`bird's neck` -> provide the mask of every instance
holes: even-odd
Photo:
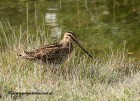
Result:
[[[63,47],[71,47],[72,46],[72,42],[69,40],[64,38],[58,43],[62,44]]]

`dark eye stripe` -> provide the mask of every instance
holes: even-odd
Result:
[[[73,32],[70,31],[66,33],[70,33],[74,36],[75,36],[77,35]]]

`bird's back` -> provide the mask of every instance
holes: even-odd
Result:
[[[34,51],[29,52],[25,51],[24,50],[24,55],[21,55],[23,58],[31,60],[40,60],[45,63],[54,64],[60,64],[64,62],[68,57],[72,51],[73,49],[72,44],[66,47],[63,47],[63,44],[59,43],[53,43],[55,44],[46,45],[43,47],[39,49],[37,49]]]

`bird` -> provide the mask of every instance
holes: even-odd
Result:
[[[22,54],[18,55],[19,57],[29,60],[39,60],[44,63],[47,64],[45,63],[50,64],[61,64],[65,62],[71,54],[73,50],[73,43],[75,42],[87,55],[91,58],[93,58],[91,54],[84,49],[79,42],[76,37],[76,34],[74,32],[70,31],[65,33],[64,34],[63,39],[56,43],[51,44],[43,46],[42,48],[39,48],[32,51],[24,51]]]

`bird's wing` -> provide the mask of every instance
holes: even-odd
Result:
[[[24,58],[29,59],[38,59],[47,58],[45,57],[52,59],[50,58],[54,58],[55,53],[59,52],[60,50],[60,48],[62,45],[58,43],[53,43],[55,44],[45,45],[44,47],[37,49],[34,51],[29,52],[25,51],[24,50],[24,55],[22,55]]]
[[[36,58],[40,59],[41,58],[51,58],[55,57],[53,56],[57,54],[54,53],[58,53],[61,49],[61,46],[63,45],[56,43],[54,44],[46,45],[42,48],[41,49],[37,49],[35,52],[36,56]]]

